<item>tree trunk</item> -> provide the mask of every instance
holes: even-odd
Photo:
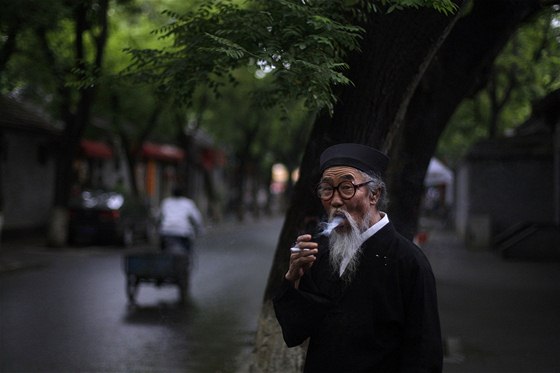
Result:
[[[20,25],[15,25],[11,24],[8,28],[7,32],[3,36],[4,40],[1,48],[0,49],[0,72],[4,71],[9,60],[16,50],[16,39],[20,30]]]
[[[47,244],[54,247],[63,246],[67,240],[68,206],[71,186],[73,181],[72,165],[78,150],[80,140],[85,129],[89,123],[96,90],[96,86],[90,86],[80,91],[75,115],[71,111],[70,99],[71,95],[64,79],[60,74],[62,70],[57,62],[56,58],[43,35],[41,39],[47,56],[51,63],[55,76],[59,78],[59,84],[58,91],[63,93],[62,98],[67,100],[61,111],[65,124],[62,143],[57,156],[56,168],[54,205],[48,229]],[[87,21],[88,3],[80,3],[75,9],[74,17],[75,23],[75,63],[78,68],[82,68],[86,57],[84,38],[85,33],[91,26]],[[108,36],[108,26],[107,22],[108,0],[101,0],[97,9],[100,29],[99,34],[95,37],[94,78],[98,77],[101,70],[105,46]]]
[[[70,121],[66,123],[61,146],[58,150],[56,166],[55,185],[55,198],[54,205],[51,217],[49,221],[47,244],[52,247],[60,247],[66,244],[67,240],[68,214],[68,207],[70,192],[73,180],[73,162],[78,152],[81,137],[89,121],[90,112],[93,101],[93,88],[83,90],[80,96],[77,113]]]
[[[244,221],[246,212],[245,197],[247,192],[247,188],[250,188],[250,184],[253,177],[252,169],[254,168],[254,164],[252,160],[251,149],[255,142],[256,141],[259,129],[259,122],[256,120],[251,126],[246,128],[239,126],[243,133],[243,146],[236,153],[237,164],[234,179],[235,188],[234,193],[234,206],[232,206],[236,214],[237,221]]]
[[[355,86],[342,87],[332,118],[324,114],[317,118],[305,151],[301,167],[301,178],[295,186],[277,248],[266,290],[259,322],[253,368],[255,372],[289,372],[301,370],[304,348],[288,350],[284,345],[271,305],[271,300],[287,269],[289,256],[287,250],[299,233],[309,232],[322,215],[321,206],[314,194],[312,187],[318,179],[317,162],[320,152],[330,145],[342,142],[358,142],[381,148],[388,147],[388,135],[404,118],[407,105],[426,67],[444,39],[458,16],[444,16],[432,10],[413,11],[409,10],[386,15],[374,14],[365,26],[366,32],[361,44],[362,53],[353,55],[349,57],[350,70],[349,75]]]
[[[468,14],[459,20],[434,59],[414,95],[407,112],[403,129],[390,153],[392,158],[388,175],[388,187],[391,197],[389,215],[398,230],[408,238],[412,238],[417,229],[421,201],[423,193],[423,182],[430,160],[434,153],[440,136],[456,108],[466,96],[472,94],[485,85],[495,59],[519,24],[534,14],[540,8],[537,1],[486,1],[480,0],[474,2],[474,6]]]

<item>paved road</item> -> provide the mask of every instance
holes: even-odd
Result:
[[[241,226],[227,225],[211,230],[198,244],[198,260],[193,282],[194,306],[185,310],[176,306],[174,289],[141,288],[138,300],[141,307],[134,309],[127,308],[119,250],[89,249],[82,253],[75,250],[55,254],[39,250],[25,259],[27,263],[43,265],[27,270],[0,275],[0,372],[231,372],[241,351],[250,349],[261,298],[281,223],[280,218]],[[442,330],[448,349],[444,364],[444,373],[545,373],[560,372],[560,263],[506,262],[490,251],[468,251],[451,232],[440,229],[432,224],[424,249],[431,262],[437,279]]]
[[[281,218],[241,224],[227,224],[210,229],[196,244],[197,253],[192,284],[192,303],[184,308],[177,303],[177,290],[173,287],[158,289],[150,285],[141,286],[137,299],[138,306],[132,308],[127,304],[122,266],[122,250],[104,247],[93,247],[52,251],[33,245],[24,246],[19,254],[10,256],[11,263],[26,263],[26,269],[1,273],[0,289],[0,372],[233,372],[240,352],[251,347],[262,297],[281,223]]]
[[[433,225],[427,244],[423,248],[430,260],[437,280],[442,331],[449,348],[444,365],[444,373],[547,373],[560,372],[560,263],[540,263],[524,261],[506,261],[490,250],[480,251],[468,251],[452,232],[439,229]]]

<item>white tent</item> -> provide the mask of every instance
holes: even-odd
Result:
[[[453,202],[453,191],[454,175],[452,171],[436,158],[432,158],[429,165],[424,181],[425,187],[432,187],[444,185],[445,187],[445,201],[447,205],[451,205]]]

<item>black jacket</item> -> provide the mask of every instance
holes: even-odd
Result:
[[[297,346],[310,337],[304,372],[442,372],[442,345],[434,277],[427,259],[419,248],[396,232],[390,222],[363,244],[359,266],[351,282],[344,282],[330,267],[328,255],[328,244],[320,243],[317,261],[303,277],[297,291],[286,280],[274,300],[274,307],[286,344],[290,347]]]

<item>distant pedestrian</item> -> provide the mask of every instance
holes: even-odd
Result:
[[[203,229],[203,223],[202,216],[194,201],[184,196],[181,188],[174,188],[171,196],[164,199],[161,204],[160,213],[160,224],[159,231],[161,243],[161,249],[168,252],[189,254],[194,240],[198,234],[202,233]]]

